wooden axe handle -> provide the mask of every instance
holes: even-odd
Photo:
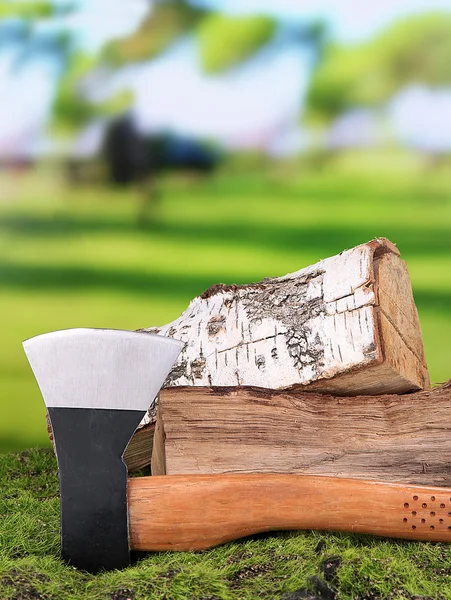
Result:
[[[451,489],[388,483],[330,477],[287,474],[223,474],[219,475],[176,475],[133,478],[128,481],[130,549],[143,551],[180,550],[200,550],[256,533],[274,530],[297,530],[310,529],[353,532],[416,540],[451,541]]]

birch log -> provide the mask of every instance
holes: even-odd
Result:
[[[142,330],[183,340],[186,344],[164,387],[193,386],[217,386],[221,387],[252,386],[273,389],[305,389],[349,395],[360,394],[398,393],[427,388],[429,381],[417,311],[414,303],[408,271],[395,245],[382,237],[282,277],[268,278],[258,283],[240,286],[219,284],[212,287],[194,300],[178,319],[162,327],[152,327]]]
[[[152,474],[159,474],[288,473],[345,477],[424,485],[451,486],[451,382],[433,390],[397,395],[340,397],[309,392],[232,388],[215,389],[191,387],[161,390],[152,459]]]

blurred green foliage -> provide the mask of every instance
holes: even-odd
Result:
[[[97,58],[80,52],[76,52],[71,55],[59,81],[52,107],[52,128],[55,133],[72,133],[80,130],[89,123],[99,118],[109,117],[122,113],[129,108],[133,100],[133,94],[125,90],[118,92],[103,102],[91,101],[85,89],[88,78],[103,77]]]
[[[209,15],[203,19],[198,29],[201,65],[206,73],[217,73],[242,63],[272,39],[277,28],[277,22],[267,16],[231,16],[217,13]]]
[[[100,60],[115,68],[134,63],[153,59],[161,54],[184,35],[194,34],[199,44],[201,64],[206,73],[214,73],[225,70],[246,60],[272,38],[277,26],[276,21],[266,16],[255,16],[235,17],[198,8],[186,0],[159,0],[153,7],[136,32],[126,37],[108,43],[102,51]]]
[[[210,179],[194,179],[180,176],[165,179],[160,185],[162,197],[154,223],[148,230],[137,226],[138,198],[134,189],[120,190],[99,186],[65,188],[55,171],[36,170],[20,179],[4,171],[0,176],[0,190],[4,193],[0,205],[0,313],[3,317],[0,356],[0,452],[47,444],[44,405],[20,344],[24,339],[49,331],[80,326],[131,329],[164,324],[178,317],[192,299],[214,283],[245,283],[294,271],[375,237],[385,236],[397,243],[409,269],[422,326],[426,354],[433,383],[443,381],[451,376],[448,342],[451,336],[451,202],[449,194],[451,179],[449,168],[430,172],[418,157],[398,154],[357,153],[339,156],[328,164],[327,171],[314,171],[301,161],[273,163],[263,159],[256,166],[237,159]]]
[[[371,41],[352,46],[330,44],[314,71],[307,97],[308,116],[311,120],[328,121],[347,109],[361,106],[374,107],[382,104],[405,85],[419,82],[434,86],[451,84],[451,16],[444,14],[432,14],[411,17],[395,23]]]
[[[44,1],[14,2],[2,0],[0,3],[0,19],[9,18],[13,17],[23,19],[29,19],[46,18],[52,16],[56,10],[55,5],[51,2]]]
[[[154,3],[149,13],[135,33],[124,38],[112,41],[106,45],[101,54],[100,59],[115,68],[133,63],[152,59],[164,52],[170,45],[178,40],[181,36],[190,32],[203,16],[206,11],[196,8],[184,0],[161,0]]]
[[[286,42],[313,50],[315,63],[306,101],[306,117],[313,123],[327,123],[342,112],[355,107],[379,107],[405,85],[418,82],[432,86],[451,85],[451,18],[449,14],[435,13],[418,15],[396,22],[370,41],[354,45],[346,45],[330,42],[327,28],[322,21],[293,22],[279,29],[277,20],[264,15],[234,16],[213,12],[184,0],[159,0],[150,7],[148,14],[136,31],[126,37],[110,41],[97,55],[88,57],[78,50],[76,41],[60,27],[42,34],[29,25],[42,19],[51,20],[53,16],[75,10],[74,5],[43,1],[10,3],[0,0],[0,18],[15,16],[15,27],[10,32],[16,43],[21,40],[23,56],[35,59],[42,52],[52,53],[60,61],[61,69],[56,99],[54,104],[55,130],[80,128],[100,116],[107,116],[125,110],[132,101],[130,94],[115,97],[109,102],[96,104],[85,91],[83,81],[101,71],[109,73],[133,63],[154,60],[185,36],[191,35],[198,43],[200,64],[206,74],[216,74],[243,63],[272,39],[277,31],[286,36]],[[16,29],[20,21],[24,27]]]
[[[52,111],[55,130],[78,129],[100,114],[98,107],[95,103],[89,101],[83,93],[81,78],[89,73],[96,63],[96,59],[80,52],[73,54],[70,58],[66,67],[63,72],[58,85],[53,103]]]
[[[159,56],[185,35],[196,35],[200,48],[201,64],[207,73],[218,72],[239,64],[254,54],[258,49],[272,38],[277,26],[275,21],[264,16],[232,17],[210,12],[195,6],[186,0],[159,0],[150,6],[148,14],[136,31],[126,37],[110,41],[96,55],[88,55],[77,47],[76,40],[59,26],[47,31],[44,37],[26,25],[30,22],[36,22],[43,17],[50,19],[64,10],[70,10],[72,5],[61,6],[51,2],[20,2],[12,6],[0,0],[0,15],[15,16],[15,26],[12,39],[18,47],[18,56],[35,59],[45,53],[52,55],[61,67],[52,110],[52,131],[57,134],[67,134],[81,129],[98,118],[112,116],[124,112],[130,105],[133,99],[130,92],[125,91],[104,102],[95,101],[88,88],[97,85],[101,89],[101,81],[118,69],[137,62],[149,61]],[[19,36],[17,29],[18,24],[22,25]]]

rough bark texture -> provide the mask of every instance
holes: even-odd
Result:
[[[262,473],[297,473],[366,479],[424,485],[451,486],[451,382],[432,390],[400,395],[341,397],[300,392],[285,392],[257,389],[216,389],[192,387],[162,390],[160,398],[152,463],[152,474],[229,473],[245,472]]]
[[[266,279],[259,283],[240,286],[216,284],[193,301],[180,317],[168,325],[142,330],[186,341],[186,345],[165,383],[165,387],[194,386],[255,386],[272,389],[306,388],[346,395],[369,393],[405,392],[428,387],[429,382],[417,312],[414,304],[408,272],[395,246],[387,240],[381,238],[321,261],[314,265],[282,277]]]

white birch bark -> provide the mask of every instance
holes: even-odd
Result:
[[[184,386],[252,386],[275,389],[286,389],[295,386],[310,386],[318,390],[350,394],[363,393],[401,392],[428,386],[424,355],[411,358],[421,364],[415,377],[394,371],[385,364],[384,345],[378,326],[378,293],[374,264],[384,254],[391,254],[405,267],[395,246],[387,240],[380,238],[320,261],[313,265],[281,277],[269,278],[257,283],[239,286],[218,284],[194,299],[178,319],[161,327],[151,327],[141,330],[181,340],[187,343],[163,387]],[[422,353],[421,334],[413,301],[409,318],[415,335],[419,336],[418,355]],[[387,379],[378,392],[375,388],[373,377]],[[374,376],[356,374],[372,367]],[[341,376],[355,374],[342,380],[344,388],[337,384]],[[412,296],[407,273],[407,298]],[[385,367],[379,371],[373,371],[376,365]]]

